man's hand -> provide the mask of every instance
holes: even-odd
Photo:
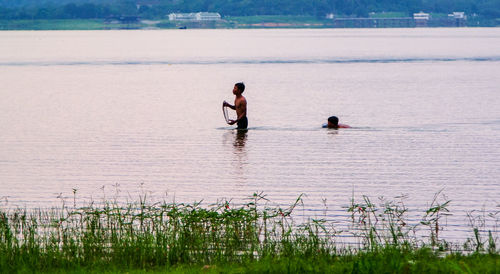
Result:
[[[230,104],[225,101],[223,101],[223,106],[230,106],[228,105]]]
[[[238,121],[234,120],[229,120],[228,123],[230,125],[232,125],[236,123]]]

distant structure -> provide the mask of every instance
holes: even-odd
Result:
[[[465,12],[453,12],[452,14],[448,14],[448,17],[453,17],[455,19],[466,19],[466,17]]]
[[[421,12],[414,14],[415,26],[418,27],[465,27],[467,24],[467,18],[464,12],[454,12],[445,17],[432,17],[426,13]]]
[[[197,13],[172,13],[168,15],[170,21],[216,21],[221,20],[221,15],[218,13],[203,12],[199,12]]]
[[[467,17],[465,14],[465,12],[453,12],[452,14],[448,14],[449,21],[450,20],[451,20],[453,25],[457,27],[461,27],[466,26],[466,23]]]
[[[326,15],[325,18],[331,20],[332,24],[328,24],[335,28],[397,28],[420,27],[462,27],[467,25],[466,16],[464,12],[454,12],[445,17],[432,18],[430,13],[420,12],[413,14],[413,17],[395,17],[381,18],[371,17],[367,18],[349,17],[340,18],[331,13]]]
[[[428,26],[428,22],[430,18],[430,14],[422,12],[418,12],[420,13],[415,13],[413,14],[413,18],[415,21],[415,26],[418,27],[426,27]]]

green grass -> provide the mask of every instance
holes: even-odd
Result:
[[[69,265],[65,267],[41,269],[34,269],[27,267],[11,270],[1,269],[6,273],[11,271],[28,272],[75,273],[173,273],[493,273],[497,273],[500,266],[500,256],[496,254],[474,254],[466,256],[459,254],[453,254],[443,258],[429,248],[423,248],[415,250],[409,250],[387,247],[374,252],[366,252],[354,254],[335,256],[322,256],[310,257],[293,256],[267,257],[256,260],[247,260],[240,262],[233,262],[225,263],[215,262],[211,264],[199,264],[155,265],[150,267],[134,268],[114,264],[86,265]]]
[[[0,30],[95,30],[104,29],[105,27],[103,20],[92,20],[87,20],[4,20],[0,21]]]
[[[0,20],[0,30],[97,30],[110,29],[133,28],[140,28],[145,26],[138,24],[107,24],[101,19],[52,19],[50,20]]]
[[[240,24],[251,24],[268,22],[277,23],[315,23],[323,21],[316,18],[312,16],[293,16],[279,15],[281,16],[275,15],[263,15],[261,16],[245,16],[235,17],[237,16],[225,17],[224,19],[237,22]]]
[[[442,230],[441,218],[447,214],[449,201],[440,201],[437,194],[429,209],[425,211],[419,224],[409,225],[406,216],[407,210],[401,200],[396,201],[382,200],[376,205],[365,195],[361,201],[352,201],[347,210],[352,218],[351,234],[362,244],[356,247],[343,244],[339,238],[340,233],[331,224],[321,219],[312,219],[300,224],[293,223],[292,213],[302,202],[301,196],[288,207],[271,206],[263,194],[253,194],[245,205],[234,205],[224,201],[213,205],[166,203],[147,203],[145,197],[134,203],[121,204],[110,201],[100,205],[92,204],[81,208],[69,207],[63,204],[60,208],[31,210],[19,209],[0,209],[0,272],[71,272],[75,273],[98,272],[140,272],[144,271],[190,273],[206,272],[213,273],[346,273],[429,273],[494,273],[500,264],[500,257],[496,248],[498,236],[490,232],[486,238],[479,234],[484,228],[472,227],[475,234],[465,246],[472,253],[463,253],[441,239],[438,232]],[[418,228],[429,233],[428,242],[423,241],[411,232]]]
[[[264,15],[260,16],[252,16],[230,17],[223,18],[228,22],[227,26],[239,28],[260,28],[264,27],[295,28],[319,28],[326,27],[327,20],[311,16],[292,16],[282,15],[278,16],[270,15]]]

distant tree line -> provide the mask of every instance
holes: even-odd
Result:
[[[0,0],[0,19],[79,19],[102,18],[121,15],[132,15],[144,18],[163,18],[170,12],[196,12],[201,11],[218,12],[224,16],[277,15],[299,15],[323,17],[327,14],[332,13],[338,15],[357,17],[367,17],[369,12],[402,12],[410,16],[415,12],[423,11],[433,13],[450,13],[454,11],[463,11],[467,14],[476,14],[488,18],[500,18],[500,0],[139,0],[133,1],[127,0],[6,0]]]

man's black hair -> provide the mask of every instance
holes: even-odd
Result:
[[[245,86],[243,82],[238,82],[240,83],[236,83],[235,85],[241,92],[242,93],[244,92],[245,88]]]
[[[333,124],[335,125],[333,126],[338,126],[339,119],[337,118],[339,117],[333,116],[332,116],[328,118],[328,122],[329,122]]]

